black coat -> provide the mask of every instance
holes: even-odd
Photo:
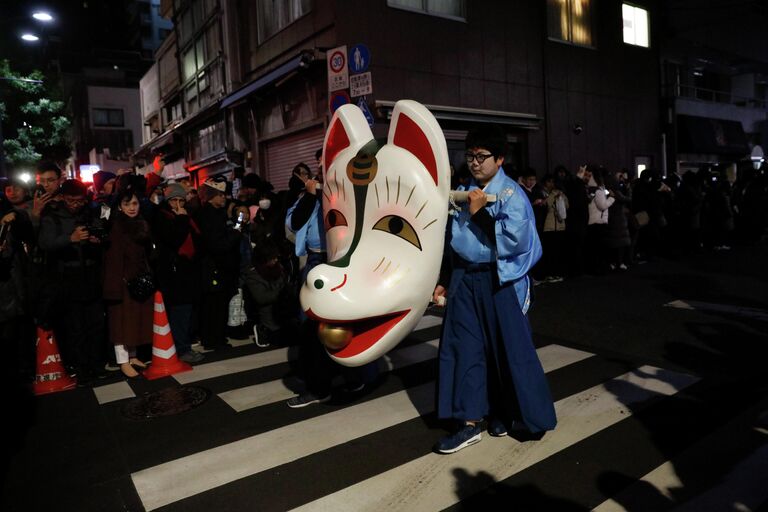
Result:
[[[158,208],[155,215],[153,227],[156,249],[155,258],[155,267],[158,286],[163,295],[165,301],[167,305],[194,304],[199,301],[201,290],[201,244],[200,231],[194,220],[189,215],[175,215],[165,203]]]
[[[215,208],[207,202],[198,212],[196,220],[201,232],[202,248],[201,266],[202,272],[202,293],[221,291],[234,295],[237,289],[239,273],[239,253],[240,233],[227,225],[227,213],[225,208]]]

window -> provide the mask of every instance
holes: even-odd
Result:
[[[388,0],[388,6],[421,12],[428,14],[452,18],[465,19],[464,10],[464,0]]]
[[[112,127],[124,127],[124,117],[122,109],[104,109],[94,108],[92,112],[93,126]]]
[[[593,34],[591,0],[547,0],[548,34],[550,38],[582,46],[594,47]]]
[[[623,41],[628,44],[649,48],[649,23],[648,10],[627,4],[622,4],[623,28]]]
[[[312,6],[312,0],[258,0],[257,7],[257,12],[259,43],[264,41],[310,11]]]

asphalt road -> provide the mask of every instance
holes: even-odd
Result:
[[[768,409],[765,347],[768,339],[768,249],[762,246],[647,263],[626,271],[538,286],[531,320],[540,357],[546,369],[559,417],[559,427],[539,441],[489,438],[450,457],[431,454],[431,445],[447,428],[434,417],[433,399],[440,317],[427,317],[416,331],[388,357],[379,382],[361,394],[335,392],[332,402],[294,410],[283,403],[300,385],[294,376],[294,348],[259,349],[251,343],[211,355],[191,372],[155,381],[105,380],[97,388],[83,388],[28,400],[9,391],[6,411],[5,478],[0,509],[9,511],[228,510],[474,510],[486,506],[514,510],[692,510],[757,510],[768,501],[768,427],[758,426],[758,416]],[[147,420],[128,419],[124,413],[138,396],[193,385],[211,394],[200,407],[178,415]]]

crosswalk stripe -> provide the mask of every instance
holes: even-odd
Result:
[[[116,383],[95,387],[92,389],[100,405],[128,398],[132,398],[136,396],[129,384],[125,381],[121,381]]]
[[[600,431],[632,415],[631,405],[640,403],[657,396],[670,396],[697,381],[696,377],[648,366],[644,366],[609,381],[558,401],[556,405],[559,421],[557,429],[547,434],[543,440],[535,443],[520,443],[510,438],[489,438],[474,446],[449,456],[429,454],[295,509],[300,511],[433,510],[443,509],[480,490],[491,482],[503,480]],[[457,493],[457,475],[468,475]]]
[[[237,412],[241,412],[245,410],[275,402],[288,399],[295,395],[298,383],[296,379],[286,381],[277,380],[241,388],[221,393],[218,396]],[[390,371],[431,359],[435,358],[437,351],[438,340],[431,341],[394,351],[383,358],[386,371]]]
[[[218,396],[237,412],[279,401],[286,400],[295,395],[298,384],[297,379],[287,380],[277,380],[245,387],[220,393]],[[384,371],[390,371],[435,358],[437,354],[438,340],[431,341],[396,350],[390,353],[383,358]],[[549,345],[539,349],[539,354],[543,356],[544,371],[549,372],[591,356],[590,353],[568,348],[558,345]]]
[[[179,500],[292,461],[429,413],[434,410],[434,381],[353,406],[204,451],[136,472],[131,475],[136,489],[147,511],[152,510]],[[544,367],[549,369],[569,364],[567,355],[571,354],[570,362],[578,362],[591,354],[565,347],[550,348],[544,347],[538,351]]]
[[[172,377],[181,384],[187,384],[240,372],[248,371],[278,364],[289,362],[289,348],[282,348],[215,362],[196,365],[194,371],[177,374]],[[414,332],[442,324],[442,318],[432,315],[424,315],[416,325]]]
[[[729,313],[760,320],[768,320],[768,311],[762,309],[732,305],[693,301],[675,300],[664,305],[667,307],[682,309]]]

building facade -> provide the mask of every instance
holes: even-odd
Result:
[[[572,169],[591,161],[613,169],[660,165],[663,145],[660,129],[659,56],[656,0],[635,1],[632,6],[645,13],[645,25],[637,27],[642,44],[628,44],[624,4],[618,1],[562,0],[488,1],[378,0],[370,3],[347,0],[254,1],[250,0],[169,0],[162,4],[175,22],[176,49],[168,38],[157,54],[159,88],[163,87],[163,57],[177,54],[178,84],[159,95],[158,114],[175,107],[175,124],[157,114],[159,125],[138,155],[147,161],[153,153],[169,151],[183,154],[185,169],[201,176],[230,170],[241,165],[284,189],[294,165],[301,161],[315,167],[314,152],[320,148],[333,105],[348,100],[342,91],[329,91],[327,59],[333,50],[346,45],[348,63],[355,77],[356,88],[345,89],[350,101],[368,106],[375,136],[385,136],[393,103],[400,99],[414,99],[428,106],[444,128],[452,163],[457,170],[463,163],[463,142],[467,131],[485,122],[504,126],[511,146],[505,167],[509,171],[532,167],[542,174],[560,164]]]

